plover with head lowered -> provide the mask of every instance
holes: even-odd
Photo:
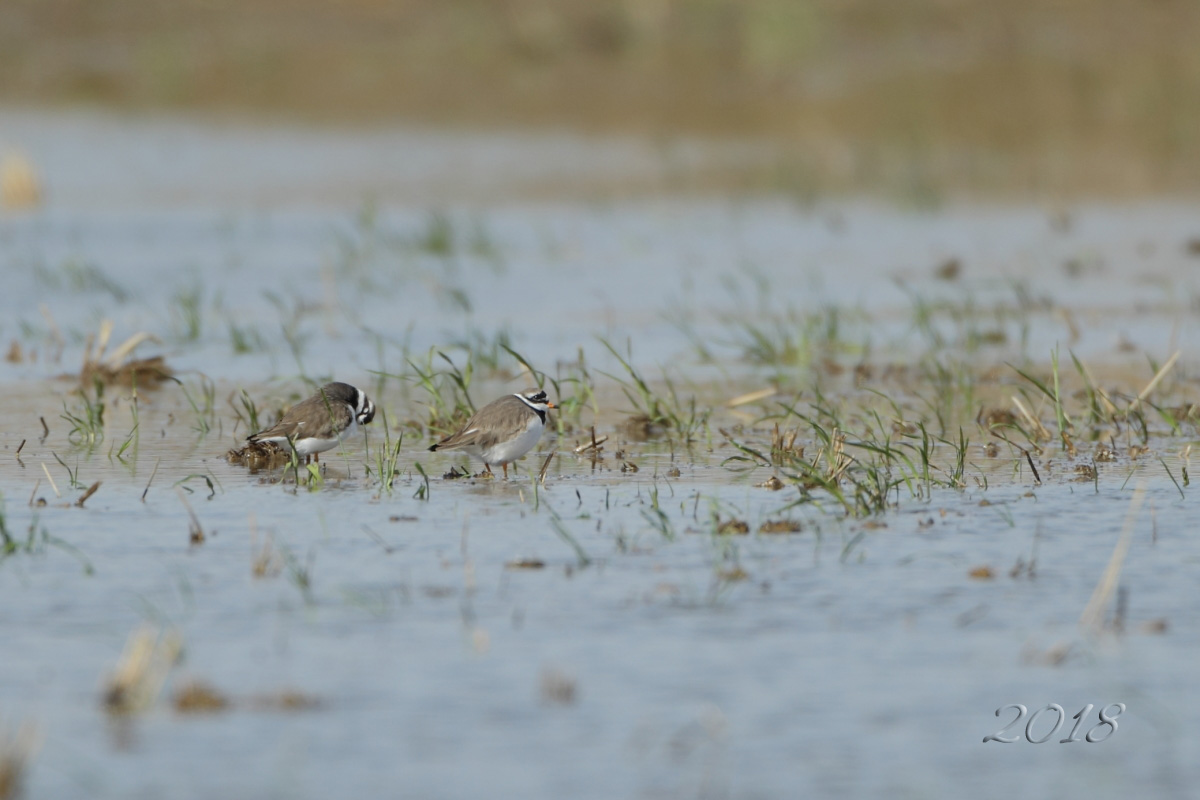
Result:
[[[247,437],[250,442],[271,442],[285,448],[294,447],[298,456],[303,456],[306,464],[311,456],[319,462],[319,453],[331,449],[356,432],[359,426],[372,422],[376,407],[363,391],[347,383],[333,382],[324,385],[315,394],[292,407],[274,426]]]

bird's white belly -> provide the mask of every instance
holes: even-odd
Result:
[[[526,429],[516,438],[494,445],[481,453],[482,459],[488,464],[507,464],[521,457],[531,450],[539,441],[545,426],[538,417],[533,417]]]
[[[337,446],[340,442],[356,433],[358,429],[357,420],[352,419],[349,425],[338,436],[327,438],[322,438],[307,436],[301,431],[293,442],[298,456],[304,457],[329,450]],[[288,446],[286,437],[273,437],[266,441],[273,441],[287,450]]]

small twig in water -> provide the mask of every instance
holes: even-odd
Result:
[[[1034,476],[1036,485],[1041,485],[1041,481],[1040,476],[1032,459],[1030,452],[1027,450],[1022,449],[1022,451],[1025,456]]]
[[[1182,488],[1163,458],[1159,457],[1158,459],[1163,466],[1181,496],[1181,499],[1186,499],[1184,492]]]
[[[596,439],[594,425],[591,430],[591,441],[577,447],[572,451],[576,454],[580,454],[590,450],[599,452],[600,446],[610,438],[606,435]]]
[[[161,458],[158,458],[156,462],[155,466],[144,490],[141,497],[141,501],[144,503],[147,494],[151,484],[157,472]]]
[[[92,484],[76,502],[75,505],[78,507],[83,507],[85,502],[97,491],[101,484],[101,481],[97,481]]]

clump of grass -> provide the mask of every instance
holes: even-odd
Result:
[[[600,412],[594,389],[594,384],[588,370],[583,348],[579,347],[576,361],[566,365],[560,364],[560,369],[564,367],[569,370],[568,374],[549,379],[557,396],[556,403],[559,411],[553,416],[559,435],[584,428],[583,412],[589,408],[594,416]]]
[[[138,443],[140,439],[138,432],[138,425],[136,421],[129,434],[114,454],[111,448],[109,454],[110,459],[115,456],[119,461],[132,467],[136,463],[138,447]],[[132,445],[133,449],[132,453],[133,463],[128,462],[124,456],[125,452]]]
[[[425,394],[428,413],[423,425],[432,435],[447,435],[457,430],[476,410],[469,393],[474,371],[472,355],[468,352],[465,364],[461,369],[444,353],[433,347],[422,361],[408,360],[415,373],[415,378],[410,378]],[[435,367],[435,357],[447,365],[446,369],[440,370]]]
[[[450,218],[444,211],[433,211],[427,218],[425,228],[414,238],[413,245],[418,249],[427,254],[444,258],[452,255],[455,249],[455,234],[453,225]]]
[[[177,338],[185,342],[195,342],[201,337],[203,325],[203,309],[204,293],[202,287],[198,283],[178,291],[172,296],[171,315]]]
[[[452,342],[450,347],[460,350],[468,354],[470,363],[479,371],[488,376],[502,379],[514,377],[512,373],[504,369],[503,365],[506,355],[513,354],[511,333],[506,329],[502,329],[489,336],[476,328],[471,328],[465,336]]]
[[[296,363],[298,372],[302,375],[306,374],[303,365],[303,355],[311,334],[302,329],[304,318],[315,310],[294,297],[290,302],[277,293],[267,291],[263,293],[264,298],[279,312],[281,333]]]
[[[443,211],[434,211],[427,216],[424,227],[406,240],[406,248],[409,252],[409,257],[421,271],[420,276],[424,285],[442,306],[469,313],[472,309],[471,298],[465,289],[454,281],[462,259],[462,237],[450,215]],[[430,259],[436,260],[433,265],[420,266]],[[412,259],[412,253],[424,258]]]
[[[247,432],[254,433],[264,429],[259,420],[259,408],[244,388],[237,393],[237,404],[232,395],[228,401],[239,421],[244,422]]]
[[[339,230],[335,232],[335,247],[337,251],[336,268],[343,277],[354,278],[360,289],[367,290],[375,288],[369,278],[386,238],[380,221],[378,205],[371,200],[362,206],[355,215],[349,231]]]
[[[59,416],[72,426],[67,438],[74,444],[94,448],[104,437],[104,384],[98,380],[94,380],[92,394],[82,388],[78,392],[83,408],[72,411],[64,401],[64,413]]]
[[[394,482],[399,472],[400,453],[403,441],[403,432],[399,433],[393,446],[386,412],[381,408],[378,415],[384,431],[384,445],[376,449],[376,459],[374,473],[374,479],[378,484],[381,492],[385,491],[389,493],[393,490]],[[369,459],[366,468],[366,473],[369,479],[372,474],[372,469]]]
[[[0,496],[0,560],[16,553],[33,553],[38,552],[35,531],[35,525],[30,526],[29,535],[25,541],[18,540],[9,530],[2,496]]]
[[[791,311],[780,314],[754,314],[749,320],[746,314],[739,314],[726,322],[733,330],[733,343],[747,363],[778,368],[808,366],[820,360],[829,360],[861,350],[845,339],[842,321],[843,310],[835,306],[828,306],[818,311],[804,314]]]
[[[97,264],[71,257],[61,263],[57,269],[38,263],[34,265],[34,274],[39,284],[53,290],[64,289],[73,292],[94,295],[100,293],[107,294],[118,303],[125,303],[129,298],[129,292],[119,283],[111,278]]]
[[[559,515],[551,507],[551,523],[557,535],[573,550],[577,560],[577,568],[584,569],[593,563],[591,558],[568,529]]]
[[[660,506],[658,488],[656,484],[649,489],[650,506],[641,508],[641,516],[665,541],[673,541],[676,537],[676,531],[673,523],[670,518]]]
[[[1063,401],[1064,399],[1060,381],[1058,355],[1057,347],[1051,352],[1052,374],[1052,387],[1048,386],[1042,381],[1030,374],[1014,366],[1013,369],[1046,396],[1053,405],[1060,438],[1068,449],[1073,449],[1068,443],[1068,438],[1074,426],[1064,409]]]
[[[192,429],[198,432],[202,437],[207,435],[216,419],[215,406],[215,394],[216,390],[214,382],[206,377],[202,376],[199,382],[198,391],[193,395],[186,384],[181,384],[181,389],[193,413],[193,424]]]
[[[803,458],[805,449],[803,443],[797,443],[797,439],[800,433],[799,429],[793,428],[781,431],[779,425],[775,422],[771,442],[771,462],[778,464],[790,459]]]
[[[311,549],[303,563],[299,561],[289,548],[281,551],[283,560],[289,579],[300,592],[306,604],[311,605],[315,602],[313,591],[312,582],[315,554]]]
[[[115,453],[115,457],[122,463],[126,463],[124,453],[132,446],[133,461],[136,465],[137,454],[140,442],[140,436],[139,431],[140,427],[138,403],[138,397],[135,390],[130,399],[130,410],[132,421],[132,428],[127,436]],[[110,460],[114,454],[111,446],[109,453]]]
[[[44,526],[40,526],[37,517],[32,518],[24,538],[19,538],[9,530],[3,496],[0,494],[0,562],[14,555],[26,555],[37,556],[42,555],[52,546],[71,554],[81,563],[85,575],[92,575],[94,570],[90,560],[75,546],[50,534]]]
[[[502,271],[505,265],[502,254],[487,228],[478,218],[472,222],[466,245],[467,251],[473,256],[491,265],[494,270]]]
[[[418,462],[414,462],[414,467],[420,475],[422,480],[413,495],[414,499],[426,501],[430,500],[431,488],[429,477],[422,465]]]
[[[251,538],[252,556],[252,575],[256,578],[272,578],[279,574],[285,564],[280,551],[275,547],[273,535],[267,533],[260,548],[258,544],[257,529],[252,526]]]
[[[620,384],[623,392],[634,408],[636,417],[633,421],[643,429],[647,439],[660,431],[669,432],[670,436],[684,442],[692,442],[707,425],[711,410],[697,408],[695,395],[690,396],[686,402],[681,400],[672,381],[664,374],[665,393],[656,392],[628,359],[624,357],[606,340],[601,337],[600,342],[608,349],[625,371],[627,378],[603,373]]]
[[[930,459],[936,441],[920,426],[901,436],[915,441],[893,442],[893,430],[878,418],[875,425],[863,426],[861,436],[851,437],[846,431],[849,422],[819,394],[809,415],[786,403],[780,403],[784,418],[801,420],[817,445],[811,458],[807,457],[807,448],[794,446],[801,433],[775,434],[776,441],[783,436],[786,447],[761,449],[735,439],[727,432],[722,432],[739,453],[724,460],[725,464],[741,470],[769,468],[798,487],[801,497],[791,505],[821,501],[822,497],[832,498],[848,516],[867,516],[882,513],[895,505],[892,496],[902,485],[914,496],[919,496],[932,485],[957,485],[959,464],[965,469],[965,462],[956,459],[946,479],[939,477]],[[921,467],[913,459],[914,454],[920,461]]]
[[[335,268],[340,275],[351,278],[360,291],[380,291],[390,287],[378,284],[379,275],[390,275],[401,281],[416,279],[441,305],[469,313],[472,307],[470,295],[455,280],[460,269],[460,263],[467,258],[482,260],[495,266],[501,263],[496,249],[486,231],[477,223],[468,231],[461,230],[451,215],[442,211],[431,212],[415,230],[402,233],[391,232],[382,224],[376,203],[369,203],[360,211],[349,230],[337,232]]]
[[[305,465],[306,478],[305,485],[309,492],[319,491],[324,485],[324,481],[319,463],[310,463]]]
[[[230,321],[229,326],[230,343],[234,354],[240,355],[267,350],[267,345],[261,333],[253,326],[239,326]]]
[[[1181,433],[1181,419],[1168,404],[1155,404],[1149,399],[1180,356],[1178,352],[1161,365],[1151,361],[1154,377],[1135,395],[1104,391],[1098,384],[1087,366],[1071,352],[1072,359],[1082,387],[1073,396],[1065,386],[1070,375],[1060,373],[1057,348],[1051,354],[1050,375],[1044,378],[1037,376],[1033,370],[1008,365],[1022,377],[1029,386],[1019,386],[1012,399],[1025,425],[1013,425],[1026,435],[1034,449],[1040,450],[1038,443],[1058,438],[1069,457],[1076,454],[1075,437],[1089,437],[1094,441],[1123,428],[1128,435],[1139,435],[1142,449],[1149,444],[1153,421],[1147,415],[1147,410],[1153,410],[1167,427],[1170,436]],[[1040,421],[1039,404],[1049,403],[1053,411],[1057,436]],[[1084,405],[1077,411],[1068,411],[1068,404],[1072,397],[1082,398]],[[1189,419],[1191,406],[1181,406],[1182,419]],[[1130,400],[1127,405],[1122,405],[1122,398]]]

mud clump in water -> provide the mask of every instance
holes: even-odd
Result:
[[[643,414],[639,414],[629,418],[618,426],[618,431],[631,441],[644,442],[661,437],[666,431],[664,426],[653,421],[650,417]]]
[[[162,356],[135,359],[115,366],[101,363],[85,363],[80,374],[81,384],[90,385],[96,381],[109,385],[136,386],[140,388],[153,388],[165,381],[174,379],[174,374]]]
[[[216,689],[200,681],[193,681],[176,692],[173,698],[173,704],[176,711],[180,713],[209,713],[226,710],[231,706],[230,701]]]
[[[717,533],[721,535],[747,535],[749,532],[749,525],[744,521],[736,519],[731,519],[719,524],[717,528]]]
[[[778,520],[768,521],[761,524],[758,530],[759,534],[779,534],[798,533],[802,531],[802,527],[800,523],[794,520],[784,519]]]
[[[273,442],[265,441],[250,442],[244,447],[237,449],[232,449],[227,452],[226,458],[229,463],[248,467],[252,473],[262,469],[270,469],[284,465],[289,461],[288,452]]]

